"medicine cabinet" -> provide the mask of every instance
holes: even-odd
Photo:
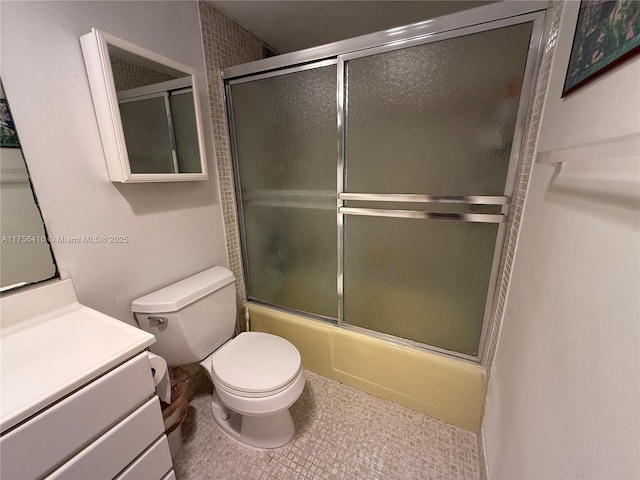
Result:
[[[203,180],[208,178],[205,156],[202,121],[195,69],[95,29],[80,38],[105,157],[111,181],[125,183]]]

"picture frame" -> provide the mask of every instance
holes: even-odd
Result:
[[[20,146],[16,130],[6,99],[0,99],[0,147],[19,148]]]
[[[634,0],[582,0],[581,3],[562,95],[564,97],[630,57],[640,52],[640,1]]]

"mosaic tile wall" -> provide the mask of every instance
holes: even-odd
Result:
[[[126,90],[162,82],[165,81],[175,79],[176,77],[160,72],[145,68],[112,56],[110,57],[116,91]]]
[[[558,32],[562,2],[556,1],[551,4],[546,18],[542,42],[543,55],[539,69],[533,103],[530,113],[530,119],[527,132],[523,141],[523,156],[519,170],[516,176],[517,182],[512,198],[512,205],[513,213],[507,227],[507,234],[505,240],[505,254],[501,262],[499,279],[501,279],[494,317],[496,320],[490,333],[490,339],[483,364],[490,370],[494,357],[500,331],[513,265],[530,178],[532,167],[534,161],[539,131],[540,118],[547,89],[554,49]]]
[[[540,122],[544,101],[548,86],[549,76],[559,28],[562,9],[562,1],[553,1],[550,5],[547,13],[542,41],[543,54],[537,77],[534,98],[530,113],[529,128],[523,142],[524,152],[520,167],[516,177],[518,181],[512,197],[513,214],[507,226],[507,234],[505,240],[505,253],[501,262],[499,278],[501,279],[494,316],[495,321],[489,334],[490,338],[483,363],[487,370],[486,381],[488,385],[504,316],[505,308],[521,226],[522,215],[524,211],[536,151]],[[482,478],[486,478],[486,467],[484,461],[484,448],[482,442],[482,433],[478,436],[480,469]],[[481,418],[484,418],[484,404]]]
[[[229,67],[263,58],[263,47],[271,48],[251,33],[220,12],[212,4],[200,0],[199,6],[201,29],[214,137],[216,158],[228,256],[230,268],[236,279],[236,290],[239,307],[246,298],[242,265],[231,155],[223,91],[222,70]],[[239,321],[242,316],[241,309],[238,307]]]

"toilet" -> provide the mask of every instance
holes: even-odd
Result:
[[[132,308],[140,328],[155,335],[156,343],[150,348],[152,352],[163,357],[170,367],[198,362],[206,371],[214,386],[211,410],[216,423],[226,434],[243,443],[261,448],[275,448],[285,445],[294,436],[294,427],[289,408],[300,396],[304,387],[305,379],[299,352],[289,341],[275,335],[258,332],[244,332],[233,338],[236,320],[236,300],[233,274],[225,268],[217,266],[132,301]]]

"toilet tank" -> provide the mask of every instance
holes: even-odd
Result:
[[[236,300],[233,274],[225,268],[216,266],[132,301],[132,310],[140,327],[156,337],[156,343],[149,348],[152,352],[163,357],[169,366],[176,366],[201,361],[233,336],[236,318]]]

